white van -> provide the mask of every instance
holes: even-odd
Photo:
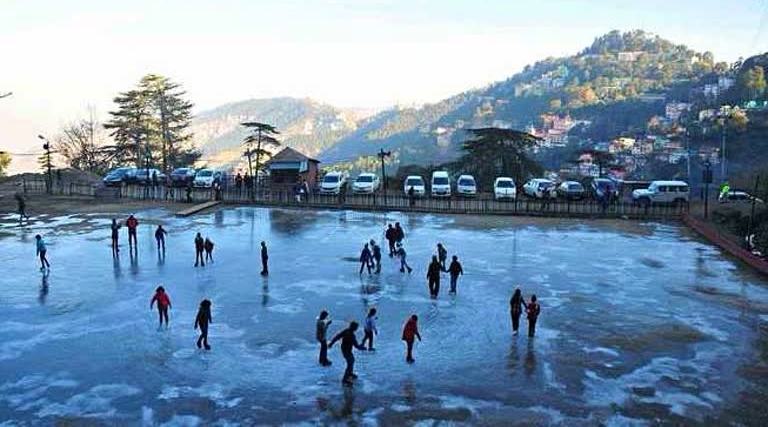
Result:
[[[333,194],[338,195],[346,184],[346,173],[338,171],[333,171],[326,174],[323,178],[320,184],[319,189],[319,194]]]
[[[642,205],[647,206],[651,204],[683,204],[689,202],[689,188],[688,184],[682,181],[652,181],[647,189],[638,189],[633,191],[632,196],[633,201]]]
[[[444,171],[436,171],[432,173],[431,186],[431,197],[451,197],[451,186],[449,177],[448,172]]]

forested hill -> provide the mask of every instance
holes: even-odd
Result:
[[[240,161],[242,151],[241,144],[247,132],[240,124],[245,121],[259,121],[274,125],[282,133],[277,137],[283,145],[289,146],[311,156],[315,156],[330,145],[356,129],[356,123],[363,113],[356,111],[337,108],[308,99],[299,99],[285,98],[255,99],[226,104],[198,115],[194,120],[192,127],[198,147],[202,149],[204,159],[217,163],[235,163]]]
[[[523,71],[506,80],[492,84],[484,88],[466,92],[439,102],[418,108],[400,108],[385,111],[362,122],[357,129],[323,152],[320,159],[326,162],[352,161],[361,156],[370,155],[382,148],[395,151],[399,164],[418,163],[438,163],[456,156],[458,144],[463,138],[461,130],[468,127],[496,126],[523,129],[540,123],[543,112],[569,112],[574,119],[597,121],[609,114],[614,104],[622,111],[632,111],[620,125],[645,124],[653,114],[663,113],[663,100],[673,91],[705,76],[728,72],[727,63],[715,63],[711,52],[699,53],[651,34],[637,30],[624,33],[613,31],[596,39],[593,44],[575,55],[561,58],[549,58],[525,67]],[[627,104],[642,101],[647,105],[638,111]],[[687,96],[688,92],[680,91],[681,96]]]

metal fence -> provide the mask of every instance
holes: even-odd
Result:
[[[441,198],[419,197],[409,198],[400,192],[392,191],[387,193],[326,195],[314,193],[297,196],[291,187],[251,188],[230,186],[224,189],[126,185],[119,187],[106,187],[89,184],[69,183],[53,187],[53,195],[80,196],[91,196],[95,198],[197,203],[214,200],[219,200],[226,203],[268,206],[371,210],[388,210],[439,213],[513,215],[561,217],[591,217],[646,219],[677,219],[688,211],[688,204],[643,206],[622,200],[605,205],[593,200],[537,199],[520,196],[516,200],[504,201],[495,200],[492,194],[481,194],[471,198]],[[46,181],[28,181],[23,184],[25,194],[46,194]]]

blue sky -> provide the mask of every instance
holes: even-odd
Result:
[[[185,86],[198,111],[225,103],[255,97],[288,96],[309,97],[340,106],[381,108],[393,105],[436,101],[459,92],[511,76],[527,64],[546,57],[574,54],[608,31],[641,28],[700,51],[712,51],[717,59],[730,61],[768,50],[768,0],[717,1],[491,0],[456,1],[408,0],[292,0],[270,1],[250,0],[182,1],[0,0],[0,91],[14,91],[13,97],[0,100],[0,149],[20,149],[29,145],[38,133],[54,134],[60,125],[83,116],[90,105],[104,116],[115,93],[128,89],[147,72],[166,74]]]

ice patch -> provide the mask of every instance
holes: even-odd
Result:
[[[299,305],[293,304],[278,304],[270,306],[266,307],[270,311],[283,314],[295,314],[303,312],[303,308]]]
[[[194,427],[202,425],[204,421],[200,417],[192,415],[174,415],[170,420],[160,425],[163,427]]]
[[[116,409],[111,404],[113,400],[123,397],[139,394],[141,390],[135,387],[125,384],[105,384],[96,386],[84,393],[73,396],[64,403],[52,403],[40,409],[36,414],[38,417],[58,416],[111,417],[116,414]]]
[[[189,397],[200,397],[207,398],[216,403],[217,406],[225,408],[233,408],[239,405],[243,399],[242,397],[228,398],[224,387],[219,384],[207,384],[199,387],[181,386],[183,387],[165,386],[157,399],[168,400]]]
[[[600,353],[615,357],[619,357],[619,352],[613,349],[608,348],[604,347],[600,347],[588,348],[586,347],[582,349],[587,353]]]

